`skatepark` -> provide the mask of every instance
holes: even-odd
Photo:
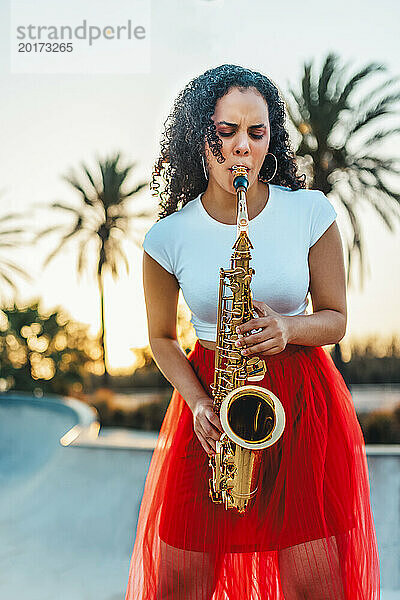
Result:
[[[39,399],[22,393],[0,394],[0,519],[1,523],[0,556],[2,567],[0,577],[0,598],[18,600],[124,600],[137,517],[146,473],[157,434],[118,429],[100,429],[96,412],[85,404],[74,399],[48,396]],[[371,483],[371,494],[380,554],[383,600],[400,599],[400,450],[397,446],[369,446],[367,451]]]

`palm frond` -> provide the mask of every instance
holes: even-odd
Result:
[[[134,187],[133,189],[126,193],[122,194],[122,197],[123,199],[128,198],[139,192],[142,189],[148,185],[147,181],[143,183],[141,183]]]
[[[371,154],[369,155],[365,155],[359,156],[353,161],[352,165],[357,168],[361,169],[374,167],[373,168],[385,170],[394,174],[400,174],[400,164],[399,159],[393,158],[385,158],[379,157]]]
[[[289,89],[289,90],[295,101],[300,114],[303,121],[308,121],[310,117],[310,115],[305,103],[301,95],[297,94],[297,92],[292,88]]]
[[[130,219],[134,219],[138,220],[145,219],[153,219],[154,215],[154,212],[152,211],[141,211],[143,212],[127,214],[126,216]]]
[[[385,170],[390,173],[398,173],[398,171],[380,166],[379,164],[375,163],[369,165],[364,163],[364,164],[357,162],[359,161],[355,161],[352,165],[353,169],[360,173],[360,172],[364,172],[370,174],[374,179],[374,185],[379,178],[379,174],[381,170]],[[399,194],[393,191],[388,192],[395,198],[399,197]]]
[[[9,260],[2,258],[0,261],[0,268],[4,267],[5,266],[11,270],[17,273],[24,278],[29,281],[33,280],[32,279],[31,277],[25,270],[14,263],[9,261]]]
[[[338,60],[338,56],[334,53],[330,53],[326,58],[319,80],[318,87],[318,94],[319,104],[324,103],[327,98],[328,85],[333,76],[334,76],[337,69]]]
[[[99,197],[101,192],[100,193],[100,189],[96,183],[93,176],[92,175],[89,170],[84,163],[81,163],[81,166],[94,191],[95,195],[95,196]]]
[[[314,88],[313,83],[311,77],[311,73],[312,63],[306,63],[304,66],[304,75],[302,81],[302,94],[304,101],[306,107],[308,111],[311,119],[313,118],[315,111],[315,99]]]
[[[0,239],[0,248],[16,248],[21,246],[21,243],[19,242],[10,242],[4,241],[3,243]]]
[[[5,273],[0,270],[0,281],[1,279],[3,280],[11,287],[14,293],[17,293],[17,288],[15,284]]]
[[[63,175],[62,178],[78,191],[79,191],[85,203],[86,204],[93,207],[95,203],[96,199],[94,198],[90,198],[87,192],[82,186],[80,182],[76,179],[74,175],[69,176],[67,175]]]
[[[369,125],[372,121],[381,116],[393,112],[395,109],[389,105],[393,104],[393,103],[400,100],[400,93],[396,93],[381,100],[373,107],[371,108],[358,119],[355,122],[349,130],[347,134],[346,141],[362,128],[367,125]]]
[[[357,105],[357,111],[361,113],[365,111],[372,101],[375,101],[375,97],[383,93],[387,93],[389,87],[400,80],[400,76],[396,76],[386,80],[378,86],[369,91],[365,98],[360,100],[360,101]]]
[[[122,259],[125,265],[126,270],[128,275],[129,275],[130,270],[129,265],[129,263],[125,253],[122,249],[121,246],[117,246],[116,244],[115,250],[116,254]]]
[[[92,238],[93,237],[89,236],[84,239],[80,241],[78,255],[78,275],[82,274],[85,267],[87,263],[87,246],[90,242]]]
[[[384,193],[387,199],[394,201],[396,205],[398,209],[400,205],[400,194],[395,192],[387,187],[387,186],[382,180],[381,176],[378,174],[376,178],[376,180],[375,187],[380,191]],[[396,213],[399,218],[400,215],[398,212]]]
[[[8,235],[20,234],[25,233],[25,230],[23,229],[12,229],[10,230],[0,230],[0,236],[2,237]]]
[[[364,177],[362,173],[352,173],[350,178],[349,183],[355,193],[359,196],[367,200],[375,209],[382,219],[384,223],[392,233],[394,230],[394,224],[393,219],[400,218],[400,214],[396,202],[393,206],[387,202],[388,198],[385,188],[379,189],[379,180],[375,181],[374,186],[371,186],[370,182]]]
[[[64,229],[66,227],[63,225],[57,225],[55,226],[51,226],[38,232],[33,236],[32,243],[36,243],[38,239],[56,231]]]
[[[340,93],[338,99],[337,97],[336,103],[341,111],[342,110],[348,107],[347,102],[349,96],[363,80],[372,74],[379,72],[386,71],[386,67],[384,65],[376,63],[371,63],[365,67],[360,71],[352,76]]]
[[[7,214],[0,217],[0,224],[1,224],[9,220],[15,219],[19,219],[24,217],[24,215],[23,214],[15,213],[9,213],[11,214]]]
[[[70,239],[76,234],[82,230],[81,226],[82,222],[81,218],[79,217],[76,222],[74,228],[65,235],[62,238],[60,242],[56,248],[50,253],[46,259],[43,264],[43,268],[45,268],[56,255],[65,244]]]
[[[380,141],[386,139],[390,136],[395,135],[400,133],[400,128],[395,128],[391,129],[381,130],[377,132],[371,137],[365,141],[364,145],[367,147]]]
[[[375,210],[379,215],[384,223],[392,234],[395,230],[394,224],[392,220],[393,213],[389,214],[386,205],[381,206],[377,198],[375,193],[371,193],[370,187],[366,187],[365,191],[367,195],[369,203],[373,206]]]
[[[292,122],[294,124],[296,128],[299,128],[299,126],[302,120],[298,107],[297,108],[297,114],[295,114],[294,110],[296,110],[286,99],[285,104],[285,106],[287,114]]]
[[[71,213],[76,216],[81,216],[80,210],[74,207],[60,203],[61,202],[56,202],[45,206],[51,209],[58,209],[66,211]]]

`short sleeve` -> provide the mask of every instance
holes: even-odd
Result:
[[[145,251],[165,269],[172,274],[174,273],[173,262],[171,258],[173,237],[172,233],[163,221],[158,221],[151,227],[145,236],[142,246]]]
[[[327,229],[333,223],[337,216],[337,214],[334,208],[326,196],[322,192],[318,191],[315,198],[311,211],[310,234],[310,240],[309,247],[313,246]]]

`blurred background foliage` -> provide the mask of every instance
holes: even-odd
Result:
[[[157,430],[160,426],[173,390],[157,367],[149,347],[131,349],[135,360],[132,373],[122,376],[109,373],[105,340],[104,275],[108,270],[116,280],[123,265],[129,274],[129,264],[123,250],[123,241],[129,239],[140,246],[144,221],[152,215],[139,209],[138,194],[149,182],[131,182],[136,166],[118,152],[104,159],[98,158],[92,171],[83,163],[62,178],[73,188],[79,202],[77,207],[58,201],[31,207],[63,215],[61,223],[36,231],[32,239],[27,239],[27,228],[21,227],[18,214],[10,213],[0,217],[0,284],[17,294],[16,280],[21,277],[29,281],[30,275],[9,258],[9,250],[32,246],[48,234],[59,233],[58,243],[43,262],[43,270],[71,240],[79,242],[77,269],[79,275],[88,270],[95,277],[100,297],[100,333],[94,337],[88,334],[88,326],[73,321],[61,307],[47,314],[39,309],[39,299],[27,305],[15,302],[10,306],[0,305],[0,393],[12,390],[30,391],[36,395],[55,393],[74,396],[97,407],[103,424]],[[383,156],[384,142],[400,133],[398,123],[386,119],[397,114],[400,95],[397,77],[388,77],[366,92],[358,89],[364,82],[386,73],[385,65],[373,62],[354,72],[333,52],[327,54],[319,70],[313,61],[304,63],[297,85],[290,86],[285,101],[289,121],[298,139],[296,154],[301,172],[306,173],[307,187],[320,190],[340,206],[346,216],[347,228],[342,233],[348,285],[354,285],[354,258],[359,262],[360,288],[368,272],[365,253],[366,243],[360,216],[368,204],[392,235],[400,216],[400,195],[392,184],[400,173],[399,157]],[[334,361],[349,388],[357,384],[400,384],[400,340],[396,336],[386,341],[374,337],[361,342],[343,340],[330,349]],[[374,411],[359,417],[367,442],[400,443],[400,407],[393,411]],[[195,337],[187,308],[180,304],[177,319],[178,341],[187,354],[193,346]],[[352,100],[358,91],[358,102]]]
[[[100,338],[88,335],[88,326],[73,321],[62,308],[58,308],[49,313],[40,311],[39,300],[28,306],[14,306],[0,310],[0,391],[29,391],[37,395],[52,393],[75,397],[94,406],[98,410],[102,426],[113,426],[149,430],[159,430],[170,400],[173,388],[159,370],[154,360],[149,346],[132,349],[135,359],[135,367],[130,374],[122,376],[110,375],[110,386],[104,388],[102,350]],[[400,384],[400,340],[395,336],[385,343],[376,337],[348,345],[339,368],[349,388],[354,384]],[[378,410],[358,415],[367,443],[400,443],[400,405],[392,411]],[[195,337],[186,308],[179,306],[177,325],[179,344],[188,354],[194,345]],[[334,359],[334,347],[331,351]]]
[[[101,351],[98,340],[88,335],[88,326],[71,321],[63,310],[58,308],[47,314],[41,313],[38,300],[30,305],[22,307],[14,305],[9,308],[3,308],[0,312],[0,391],[20,390],[44,393],[74,394],[83,390],[90,373],[101,373]]]

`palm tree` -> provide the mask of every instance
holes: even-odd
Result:
[[[7,253],[10,249],[20,247],[24,242],[23,236],[27,232],[23,229],[14,225],[10,225],[10,222],[20,218],[21,215],[10,213],[0,217],[0,251],[5,249]],[[18,275],[24,278],[28,281],[32,281],[31,276],[22,268],[7,258],[0,256],[0,286],[2,282],[7,286],[11,288],[14,293],[17,293],[17,288],[12,276]]]
[[[134,236],[129,235],[131,220],[137,220],[151,215],[145,212],[129,214],[127,205],[129,200],[149,183],[146,182],[127,188],[127,179],[136,163],[123,167],[119,166],[120,154],[118,153],[104,160],[98,159],[98,173],[92,172],[82,163],[82,172],[79,177],[73,173],[62,177],[79,193],[82,204],[78,209],[58,202],[46,206],[49,208],[58,209],[73,215],[74,221],[70,226],[60,225],[47,228],[37,233],[34,240],[35,242],[43,236],[63,229],[64,233],[58,245],[47,257],[43,264],[45,268],[66,243],[73,238],[79,238],[78,275],[80,277],[86,265],[86,255],[89,244],[96,244],[96,277],[100,295],[101,327],[100,341],[103,353],[104,379],[105,386],[109,384],[105,340],[104,305],[104,274],[107,269],[111,272],[114,280],[118,275],[118,268],[121,258],[129,275],[129,265],[121,243],[126,236],[139,245],[137,231],[133,222]]]
[[[360,285],[362,290],[364,277],[364,239],[359,217],[364,202],[372,206],[389,230],[393,233],[395,219],[400,217],[400,194],[394,191],[387,180],[400,175],[400,162],[398,158],[379,156],[378,147],[390,137],[400,132],[400,127],[383,126],[375,127],[382,117],[397,112],[395,105],[400,99],[400,91],[391,92],[388,88],[400,78],[390,78],[358,98],[355,103],[352,99],[361,84],[375,74],[386,71],[386,67],[376,63],[370,63],[348,78],[346,73],[348,65],[341,66],[337,54],[328,53],[320,73],[315,73],[312,62],[305,63],[300,93],[288,86],[290,94],[286,101],[287,111],[300,136],[300,142],[296,152],[310,172],[311,188],[320,190],[326,195],[335,197],[344,208],[350,223],[351,234],[344,244],[347,257],[347,285],[351,282],[352,259],[358,254],[359,261]],[[338,343],[335,347],[335,355],[341,363],[340,347]]]
[[[300,94],[290,88],[291,98],[286,101],[288,113],[301,138],[296,154],[307,159],[311,164],[312,176],[312,189],[319,189],[327,195],[331,193],[341,202],[348,216],[352,229],[352,239],[347,243],[348,273],[348,284],[350,280],[351,260],[356,253],[359,257],[361,286],[363,282],[364,241],[357,213],[363,200],[367,202],[374,208],[392,233],[395,218],[399,218],[400,194],[395,192],[385,181],[386,176],[400,175],[400,162],[398,158],[384,158],[376,155],[378,145],[400,131],[400,127],[389,127],[367,134],[367,138],[353,151],[360,133],[364,133],[379,117],[397,112],[394,104],[400,100],[400,91],[387,93],[388,88],[399,78],[388,79],[355,104],[350,104],[350,97],[358,88],[359,84],[375,73],[385,71],[385,66],[373,63],[369,64],[346,81],[344,74],[348,66],[340,67],[338,57],[331,52],[327,57],[318,77],[312,77],[312,63],[305,63]],[[375,99],[382,92],[386,92],[382,99]]]

